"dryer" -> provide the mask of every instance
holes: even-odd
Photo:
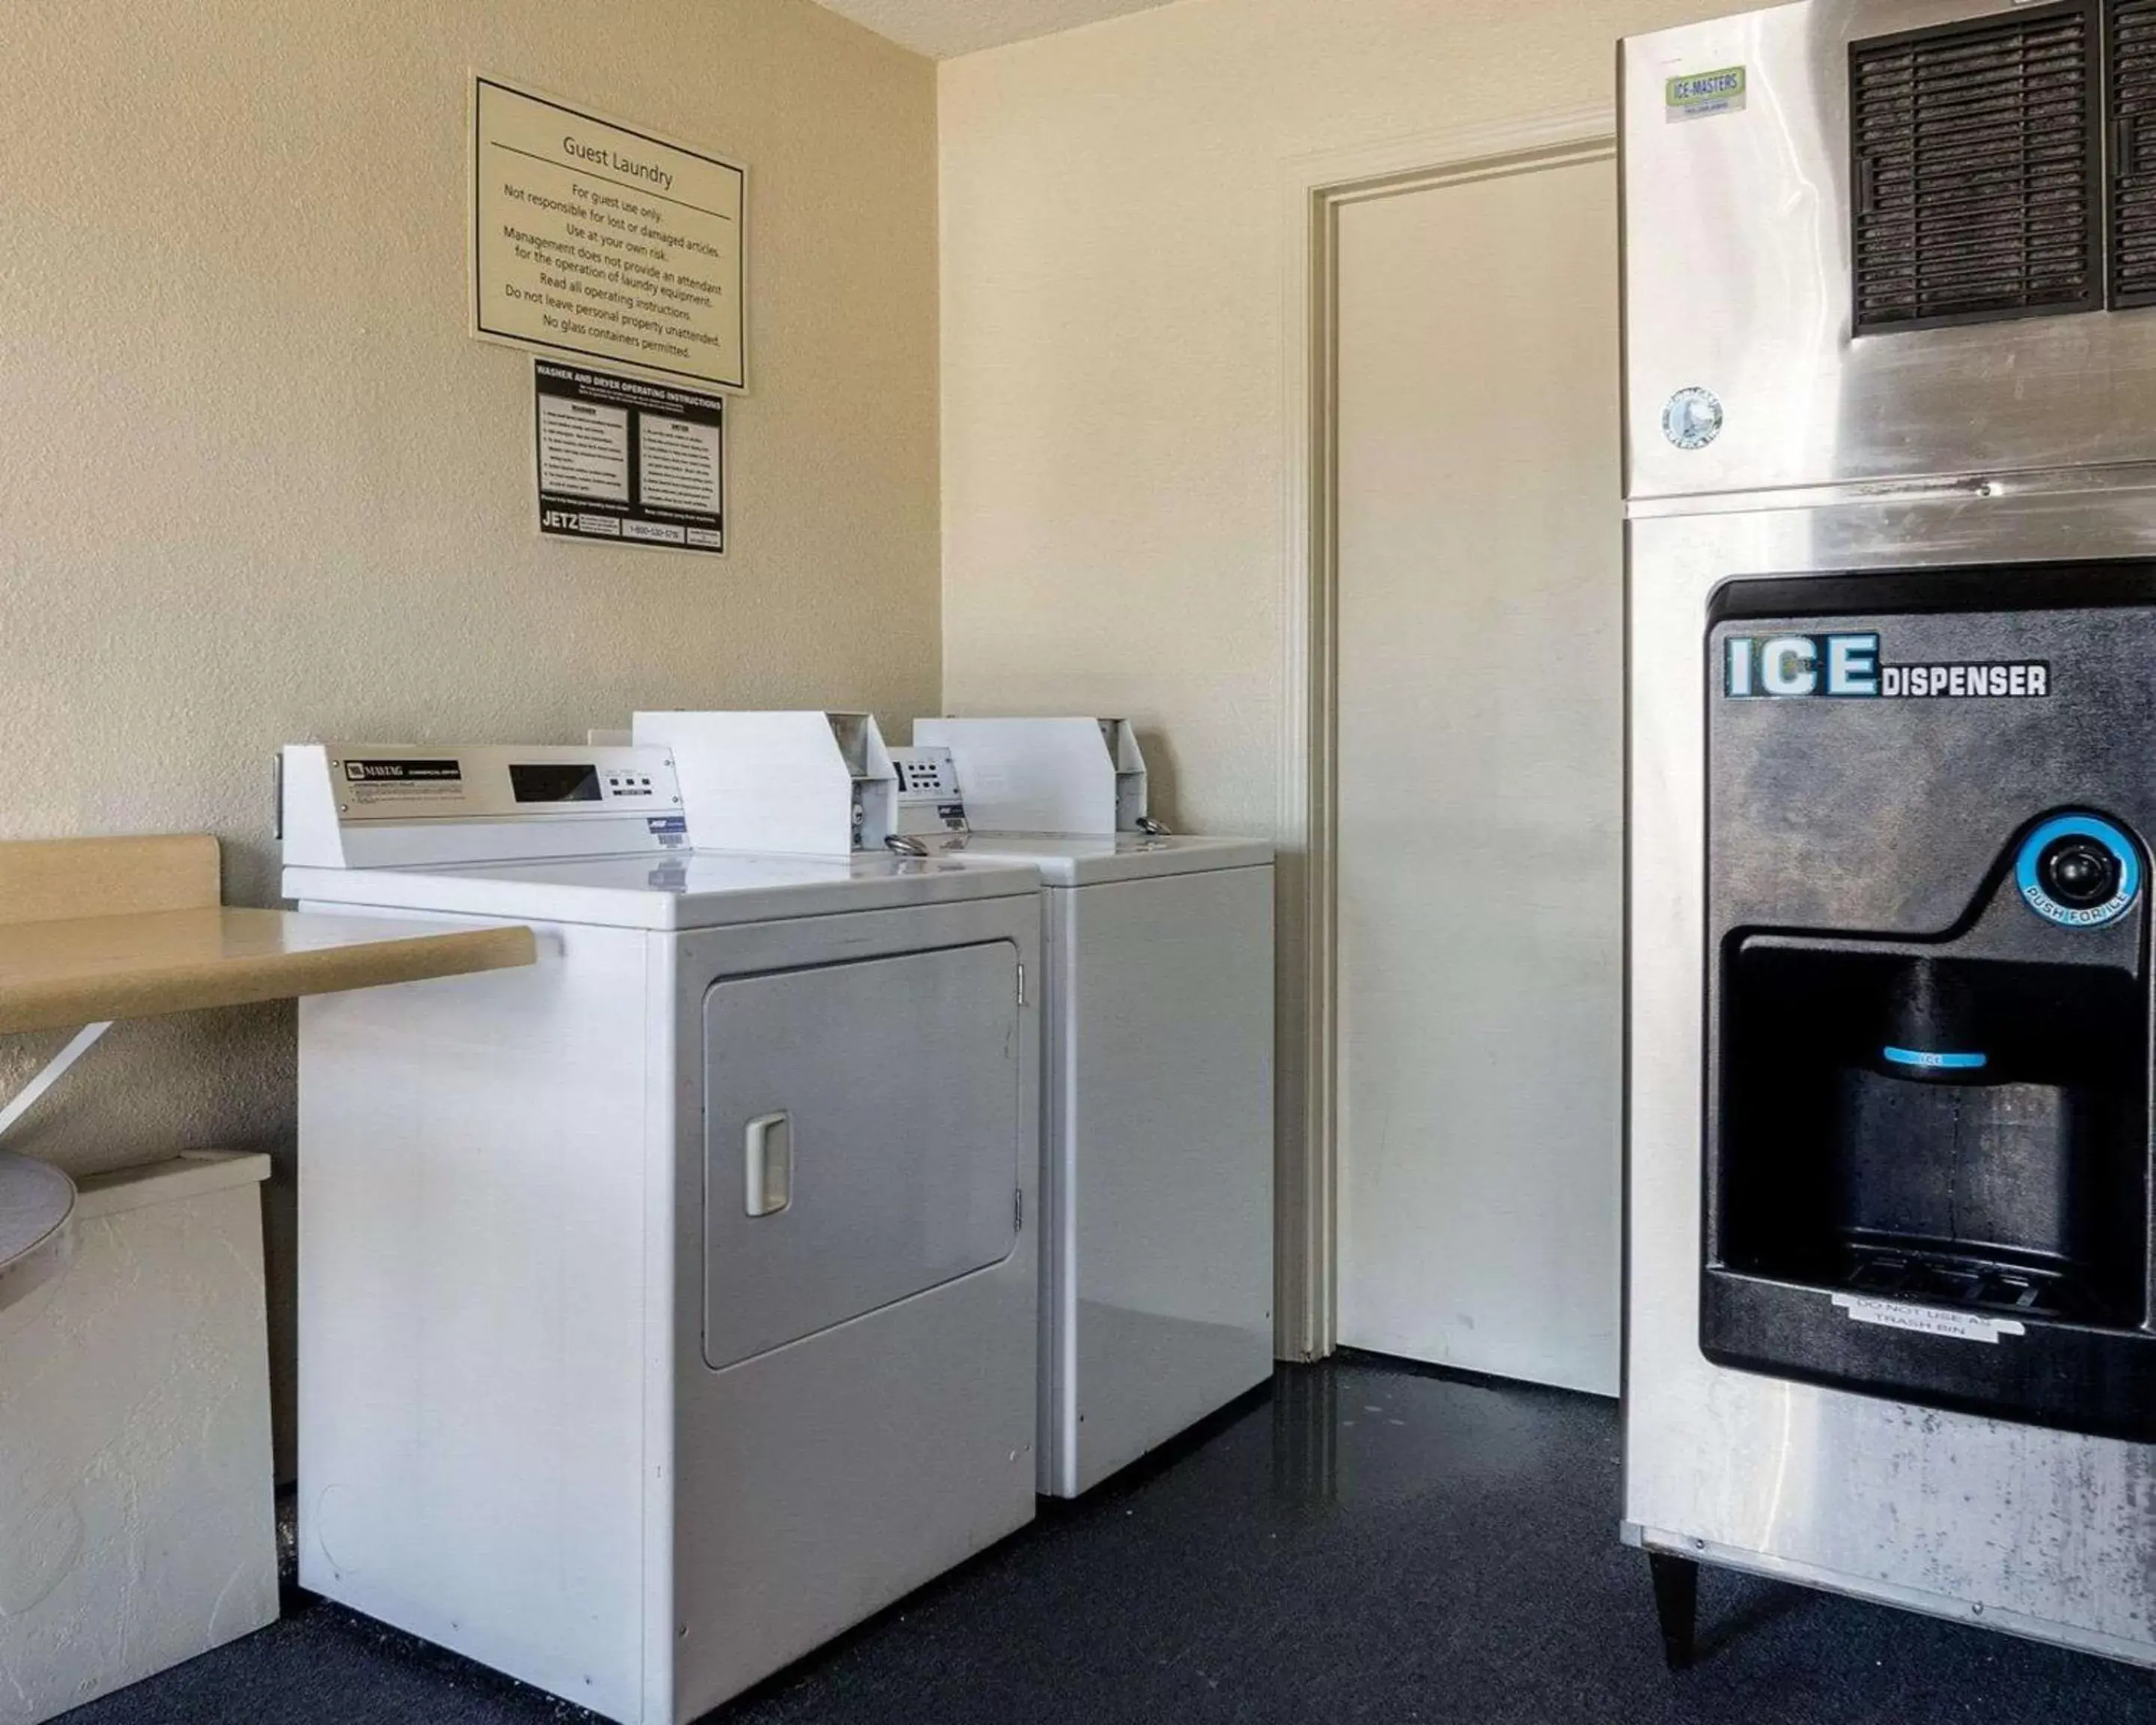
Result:
[[[670,754],[662,748],[303,747],[282,755],[286,896],[346,912],[528,922],[542,937],[537,968],[305,1001],[300,1010],[300,1569],[303,1585],[616,1719],[669,1724],[694,1717],[1029,1520],[1034,1503],[1040,927],[1036,873],[895,857],[720,855],[690,848]]]

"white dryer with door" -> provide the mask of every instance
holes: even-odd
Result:
[[[300,1007],[300,1565],[304,1585],[619,1720],[665,1725],[692,1718],[1029,1520],[1034,1482],[1037,1091],[1038,875],[882,856],[828,859],[711,854],[686,848],[671,757],[661,748],[300,747],[283,754],[285,893],[311,906],[530,923],[541,935],[538,968],[306,1000]]]

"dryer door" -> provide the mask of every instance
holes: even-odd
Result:
[[[718,981],[705,998],[705,1360],[721,1368],[1002,1260],[1015,1244],[1020,1143],[1020,1015],[1016,947],[996,942]]]

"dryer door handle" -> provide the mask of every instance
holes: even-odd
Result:
[[[781,1213],[790,1205],[793,1164],[790,1115],[783,1111],[758,1116],[747,1122],[745,1133],[745,1212],[752,1218]]]

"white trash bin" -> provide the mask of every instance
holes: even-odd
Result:
[[[0,1313],[0,1725],[33,1725],[273,1622],[279,1612],[259,1189],[270,1158],[259,1154],[197,1153],[81,1181],[66,1270]]]

